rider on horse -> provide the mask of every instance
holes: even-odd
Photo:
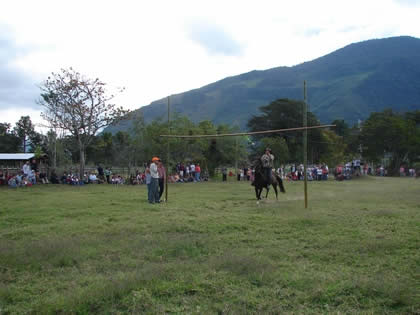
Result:
[[[262,155],[261,160],[263,168],[265,178],[267,182],[267,186],[268,188],[271,184],[272,172],[274,157],[270,148],[266,148],[265,151],[266,152]]]

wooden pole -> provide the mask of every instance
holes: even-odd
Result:
[[[303,135],[303,150],[304,170],[304,191],[305,209],[308,208],[308,203],[307,182],[307,129],[308,131],[307,124],[307,100],[306,85],[306,81],[304,81],[304,92],[303,113],[303,125],[305,129],[304,128]]]
[[[175,138],[214,138],[218,137],[235,136],[242,136],[260,134],[274,133],[285,132],[296,131],[313,129],[322,128],[334,127],[337,125],[320,125],[318,126],[303,127],[291,128],[283,129],[271,130],[252,132],[235,133],[229,134],[225,134],[203,135],[160,135],[160,137]]]
[[[170,154],[170,146],[169,142],[170,140],[168,137],[167,146],[167,157],[165,183],[165,201],[168,202],[168,178],[170,166],[169,162]],[[170,96],[168,96],[167,100],[168,118],[168,134],[170,134]]]
[[[238,138],[235,138],[235,171],[236,179],[238,178],[238,174],[241,174],[240,173],[240,172],[238,173],[238,142]]]

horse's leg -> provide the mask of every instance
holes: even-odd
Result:
[[[266,191],[267,191],[266,194],[266,199],[268,199],[269,187],[270,186],[267,186]]]
[[[274,183],[272,185],[274,189],[276,197],[276,200],[278,200],[278,194],[277,185],[278,184]]]
[[[284,187],[283,182],[281,178],[281,177],[278,176],[278,180],[277,178],[279,186],[281,192],[284,193],[286,192]]]
[[[257,200],[261,200],[261,197],[260,197],[262,189],[257,188],[257,186],[255,186],[255,188],[256,196]]]

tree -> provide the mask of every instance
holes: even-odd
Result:
[[[103,132],[95,138],[92,142],[91,148],[90,155],[92,155],[91,162],[92,160],[96,164],[102,162],[109,166],[112,165],[114,157],[113,152],[113,140],[112,133],[108,132]]]
[[[43,82],[40,87],[41,91],[41,99],[39,102],[44,108],[44,112],[40,115],[49,122],[51,126],[62,129],[70,133],[76,140],[78,144],[80,159],[80,175],[84,174],[86,148],[90,145],[94,137],[97,132],[123,118],[128,112],[119,107],[114,104],[110,103],[114,96],[108,94],[105,88],[106,84],[98,79],[90,79],[85,77],[71,68],[67,69],[63,69],[58,73],[54,73]]]
[[[248,126],[251,131],[255,131],[292,128],[303,126],[303,103],[299,101],[287,99],[279,99],[266,106],[260,107],[261,115],[252,117],[248,122]],[[301,131],[278,134],[280,133],[275,133],[270,135],[258,136],[254,137],[258,140],[263,137],[267,137],[280,139],[283,138],[288,146],[290,161],[293,162],[301,161],[303,154],[302,144],[303,140],[303,134]],[[319,161],[321,155],[326,149],[326,145],[322,140],[322,131],[318,129],[308,130],[308,153],[312,161]],[[307,113],[308,126],[319,125],[319,119],[311,112]]]
[[[21,116],[20,120],[17,122],[15,128],[14,126],[14,131],[21,141],[23,152],[26,153],[28,148],[28,144],[31,144],[32,151],[34,149],[33,146],[31,139],[35,139],[38,140],[38,138],[31,120],[29,116]]]
[[[343,120],[334,120],[331,124],[336,126],[334,129],[334,131],[337,135],[342,137],[346,137],[349,135],[350,131],[350,129],[347,123]]]
[[[346,155],[345,155],[347,147],[342,136],[337,135],[337,133],[333,131],[327,130],[322,130],[322,134],[324,142],[328,144],[327,149],[320,157],[320,161],[328,165],[333,166],[340,164],[346,160]]]
[[[145,143],[145,130],[146,126],[142,112],[139,111],[133,115],[133,120],[132,125],[129,133],[133,136],[132,140],[134,158],[133,165],[140,165],[150,159],[145,156],[145,149],[144,151]]]
[[[0,152],[3,153],[15,153],[19,151],[19,148],[21,144],[19,137],[17,137],[15,133],[10,130],[11,126],[7,123],[0,123]]]
[[[407,114],[405,116],[396,113],[389,109],[378,113],[372,113],[368,119],[364,122],[360,137],[363,147],[363,155],[372,160],[377,160],[382,159],[385,153],[390,154],[391,159],[390,170],[390,174],[398,174],[401,164],[408,162],[409,156],[416,156],[419,152],[418,145],[420,138],[420,131],[417,126],[415,114],[411,115]]]
[[[113,137],[112,143],[113,143],[114,152],[113,157],[114,155],[114,165],[123,166],[127,166],[129,170],[133,164],[134,156],[134,147],[129,133],[122,131],[118,131]]]

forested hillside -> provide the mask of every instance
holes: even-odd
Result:
[[[261,71],[255,71],[227,78],[197,89],[171,96],[172,111],[185,115],[195,122],[207,119],[215,123],[235,123],[244,129],[249,118],[258,112],[258,108],[280,98],[303,99],[303,81],[307,80],[309,107],[325,124],[336,119],[343,119],[350,124],[366,119],[371,112],[380,111],[387,107],[397,111],[403,111],[420,109],[420,39],[409,37],[395,37],[383,39],[376,39],[349,45],[323,57],[292,67],[279,67]],[[163,98],[141,108],[146,122],[166,115],[167,101]],[[108,131],[127,130],[131,124],[131,120],[126,120]]]

